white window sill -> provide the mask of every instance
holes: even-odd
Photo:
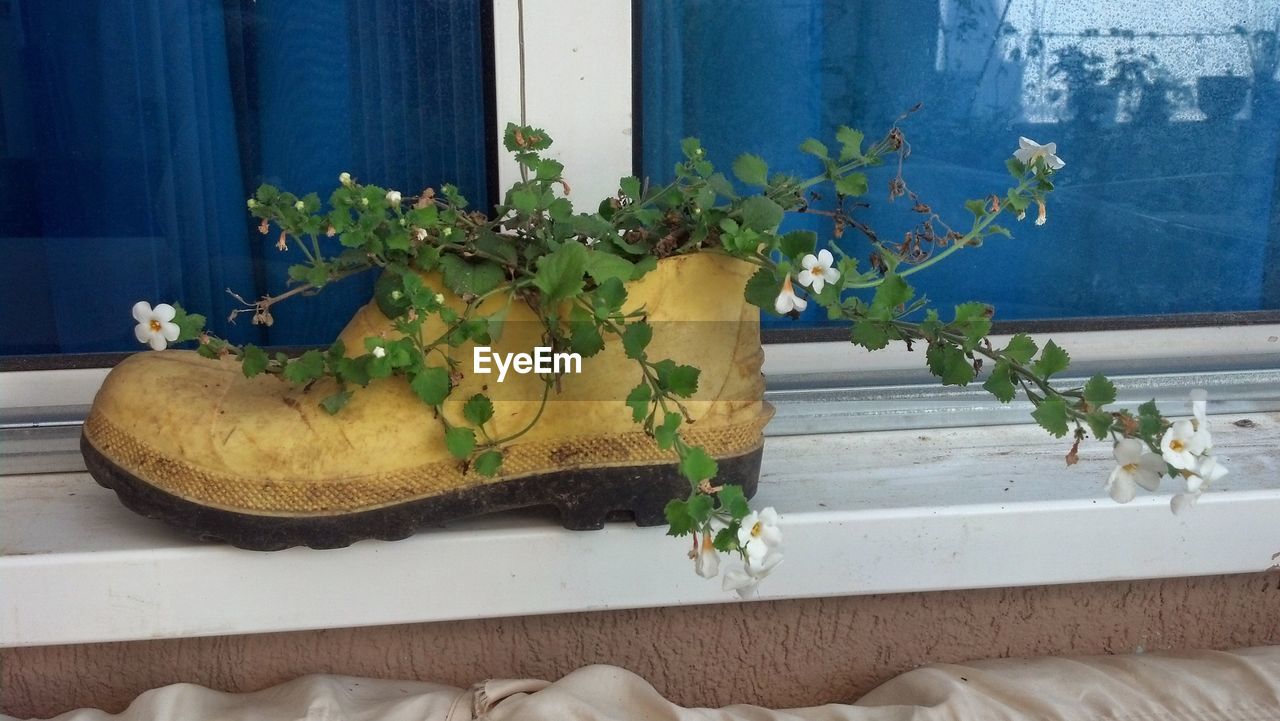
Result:
[[[548,516],[514,513],[455,523],[394,543],[367,541],[342,550],[260,553],[186,540],[158,523],[133,515],[83,473],[0,477],[0,646],[22,646],[251,633],[734,601],[736,597],[693,575],[681,541],[664,537],[663,530],[613,522],[600,532],[564,532]],[[1061,461],[1066,447],[1030,425],[935,430],[888,431],[768,438],[758,506],[773,505],[784,515],[787,559],[760,589],[763,600],[1219,574],[1265,570],[1280,547],[1275,521],[1280,510],[1280,413],[1216,416],[1215,444],[1232,473],[1188,514],[1172,516],[1168,494],[1145,495],[1122,507],[1106,498],[1102,485],[1112,465],[1104,444],[1086,444],[1086,456],[1072,469]]]

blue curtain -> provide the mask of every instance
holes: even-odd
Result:
[[[832,0],[657,0],[643,3],[643,171],[657,181],[669,179],[682,136],[697,136],[723,169],[741,152],[754,152],[778,169],[817,170],[795,147],[808,136],[829,140],[838,124],[849,124],[875,135],[918,102],[925,108],[902,122],[912,148],[905,179],[932,206],[964,228],[964,199],[1008,187],[1004,166],[1020,135],[1057,143],[1066,161],[1045,227],[1013,223],[1016,240],[997,238],[917,276],[918,285],[941,307],[974,299],[994,302],[999,319],[1015,319],[1280,309],[1280,83],[1277,79],[1280,3],[1275,0],[1203,14],[1191,0],[1177,13],[1156,0],[1137,0],[1142,13],[1124,15],[1135,27],[1102,25],[1121,10],[1105,2],[1046,6],[1025,0],[895,0],[891,2],[843,2]],[[871,172],[872,189],[857,217],[893,238],[918,222],[906,202],[886,202],[887,171]],[[839,245],[864,262],[871,247],[855,233],[846,233]],[[812,306],[803,320],[819,322],[819,310]]]
[[[367,296],[372,278],[338,283],[318,298],[283,304],[271,329],[224,321],[237,302],[224,291],[229,288],[249,299],[285,288],[285,268],[298,258],[278,253],[254,229],[243,202],[260,181],[303,192],[331,190],[340,171],[410,192],[451,180],[477,202],[487,202],[479,2],[395,0],[107,0],[70,4],[17,0],[0,20],[0,308],[0,353],[57,353],[136,349],[128,311],[134,301],[174,302],[208,315],[213,329],[235,340],[275,344],[326,344]]]

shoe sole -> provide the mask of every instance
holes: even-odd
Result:
[[[166,523],[199,540],[221,541],[243,549],[269,551],[301,546],[317,549],[341,548],[364,539],[400,540],[425,527],[497,511],[536,507],[554,507],[564,528],[571,530],[597,530],[603,528],[606,520],[631,517],[639,527],[665,525],[664,507],[672,499],[687,496],[689,486],[675,463],[573,468],[500,481],[368,510],[325,515],[271,515],[240,512],[203,505],[165,492],[114,464],[82,434],[80,446],[88,471],[99,485],[114,491],[125,506],[135,512]],[[743,454],[718,458],[720,481],[740,485],[749,498],[757,491],[763,445]]]

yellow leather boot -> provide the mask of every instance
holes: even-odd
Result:
[[[504,461],[497,477],[484,477],[451,456],[444,444],[442,423],[399,376],[373,381],[336,414],[329,415],[318,403],[337,389],[331,378],[300,388],[272,375],[246,378],[235,360],[210,360],[190,351],[143,352],[129,357],[108,374],[85,423],[81,447],[90,473],[134,511],[165,521],[191,534],[263,551],[302,545],[318,548],[341,547],[363,538],[399,539],[423,526],[492,511],[531,506],[554,506],[567,529],[599,528],[610,513],[629,512],[640,525],[662,524],[664,504],[689,492],[672,451],[663,451],[639,428],[623,400],[641,373],[612,338],[603,351],[582,361],[581,374],[566,374],[531,429],[504,447]],[[702,445],[720,464],[719,482],[740,484],[753,494],[758,477],[763,427],[773,411],[763,401],[758,311],[743,300],[743,288],[755,266],[707,253],[663,258],[655,270],[628,285],[627,311],[643,307],[654,330],[648,354],[701,368],[698,391],[685,404],[692,420],[681,430],[689,444]],[[526,427],[539,411],[543,381],[535,375],[485,375],[471,371],[472,345],[456,349],[465,373],[443,408],[446,420],[461,422],[463,400],[481,391],[494,398],[495,414],[486,428],[495,439]],[[541,341],[540,323],[531,308],[514,303],[493,353],[531,352]],[[358,311],[341,335],[347,349],[362,349],[365,336],[395,336],[392,324],[373,301]],[[491,313],[500,301],[491,297],[479,312]],[[423,276],[427,284],[441,289],[439,277]]]

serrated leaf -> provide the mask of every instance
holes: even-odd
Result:
[[[964,351],[971,351],[978,346],[982,339],[989,333],[991,328],[990,307],[982,303],[972,302],[955,306],[955,314],[952,326],[965,336]]]
[[[782,207],[772,200],[763,196],[752,196],[744,200],[741,207],[742,221],[744,227],[760,232],[772,232],[781,223],[784,213]]]
[[[870,350],[879,350],[887,346],[890,339],[887,327],[884,323],[870,320],[863,319],[854,323],[851,332],[851,341]]]
[[[836,179],[835,186],[838,193],[849,196],[860,196],[865,194],[868,190],[868,181],[866,175],[860,172],[855,172]]]
[[[749,279],[745,287],[744,295],[747,302],[756,306],[771,315],[778,315],[774,307],[776,299],[781,289],[782,281],[776,278],[772,270],[765,268],[761,268]]]
[[[750,511],[748,502],[741,486],[729,484],[722,487],[717,496],[720,504],[720,508],[736,520],[745,517]]]
[[[984,383],[982,387],[1003,403],[1010,403],[1016,395],[1016,388],[1013,382],[1011,368],[1006,361],[998,361],[990,375]]]
[[[642,188],[641,182],[637,177],[631,176],[620,179],[619,187],[622,194],[635,200],[639,200]]]
[[[1033,418],[1047,431],[1056,437],[1064,437],[1068,432],[1068,417],[1067,408],[1063,400],[1058,398],[1051,398],[1042,401],[1032,414]]]
[[[197,339],[204,329],[207,320],[204,315],[188,313],[178,304],[174,304],[175,314],[172,322],[179,326],[179,336],[173,343],[178,343]]]
[[[1111,414],[1103,411],[1093,411],[1087,414],[1086,419],[1097,440],[1104,440],[1109,436],[1110,429],[1113,424],[1113,418]]]
[[[260,374],[265,371],[268,365],[269,361],[268,357],[262,349],[252,344],[248,344],[243,347],[242,354],[242,371],[245,377],[253,377]]]
[[[596,297],[609,311],[617,311],[621,309],[627,298],[627,292],[622,281],[616,278],[612,278],[602,281],[595,292]]]
[[[643,381],[630,391],[626,399],[626,404],[631,408],[633,416],[633,421],[638,423],[644,421],[648,415],[652,397],[652,389],[647,381]]]
[[[865,136],[861,131],[844,126],[840,126],[836,133],[836,138],[841,146],[841,150],[839,158],[840,162],[846,162],[853,159],[862,157],[861,145]]]
[[[604,341],[595,323],[589,321],[571,322],[569,346],[571,351],[585,357],[591,357],[603,350],[604,346]]]
[[[691,483],[695,484],[714,477],[718,469],[717,463],[702,447],[694,446],[688,448],[680,461],[679,466],[681,472]]]
[[[424,403],[434,406],[440,405],[447,397],[451,389],[449,373],[446,369],[438,367],[430,367],[424,369],[413,376],[409,386]]]
[[[747,184],[763,187],[767,185],[768,166],[766,162],[758,156],[750,154],[743,154],[736,159],[732,166],[733,173],[738,179]]]
[[[669,526],[667,535],[678,537],[689,534],[694,529],[694,521],[689,513],[688,504],[685,500],[673,499],[664,507],[664,514]]]
[[[587,248],[577,243],[566,243],[551,253],[539,259],[534,284],[543,293],[543,304],[553,304],[580,294],[584,286],[583,274],[585,273],[587,261]]]
[[[493,403],[489,398],[482,394],[475,394],[466,401],[463,407],[463,415],[466,420],[474,426],[478,427],[489,421],[493,417],[494,411]]]
[[[787,233],[780,238],[779,247],[783,254],[795,262],[799,262],[805,255],[816,253],[817,234],[811,231],[799,230]]]
[[[667,450],[673,447],[682,419],[681,414],[676,412],[667,412],[663,424],[654,428],[654,437],[656,442],[660,449]]]
[[[324,398],[319,405],[329,414],[335,414],[346,406],[353,394],[347,390],[342,390]]]
[[[622,334],[622,340],[624,351],[627,357],[637,361],[645,358],[645,350],[652,338],[653,328],[645,321],[639,321],[627,325]]]
[[[903,278],[895,273],[889,273],[884,278],[882,282],[877,288],[873,298],[872,307],[891,313],[911,300],[914,294],[914,290]]]
[[[452,427],[447,430],[445,434],[446,447],[455,458],[466,459],[474,449],[476,442],[474,431],[470,428],[460,427]]]
[[[1051,340],[1046,343],[1039,357],[1032,366],[1032,370],[1039,376],[1046,379],[1052,375],[1066,370],[1069,365],[1069,356],[1066,351],[1062,349]]]
[[[1009,342],[1003,350],[1003,354],[1011,360],[1020,364],[1026,364],[1034,357],[1038,349],[1037,345],[1033,339],[1026,334],[1020,333],[1010,338]]]
[[[1115,401],[1117,393],[1115,385],[1102,374],[1097,374],[1088,380],[1085,385],[1083,391],[1084,400],[1095,409]]]
[[[284,377],[293,384],[302,384],[317,379],[323,374],[325,366],[324,354],[317,350],[308,350],[300,357],[288,363],[283,370]]]
[[[484,476],[491,477],[497,474],[503,462],[503,454],[495,450],[488,450],[477,456],[472,465],[476,472]]]
[[[598,285],[610,279],[616,279],[623,282],[631,280],[636,266],[626,259],[608,252],[593,250],[589,250],[586,256],[585,271]]]
[[[678,396],[687,398],[691,396],[697,391],[700,372],[698,368],[687,365],[678,365],[668,359],[655,364],[659,383],[663,389]]]
[[[440,263],[445,285],[455,294],[460,296],[467,295],[482,296],[495,289],[505,280],[505,274],[501,266],[488,261],[470,262],[462,259],[455,255],[450,254],[442,257]]]
[[[955,385],[964,386],[974,379],[975,373],[972,362],[959,347],[948,343],[931,343],[926,353],[926,359],[930,370],[935,376],[939,377],[944,385]]]

